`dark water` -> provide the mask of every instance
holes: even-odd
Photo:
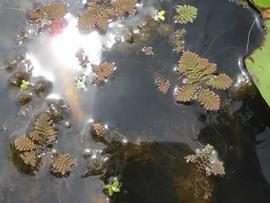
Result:
[[[174,184],[176,180],[184,181],[189,172],[182,158],[194,149],[208,143],[216,147],[226,166],[226,176],[215,179],[215,189],[211,202],[223,203],[270,203],[270,179],[269,110],[254,86],[245,88],[250,81],[243,64],[243,57],[260,45],[263,33],[259,16],[251,7],[244,8],[227,0],[175,1],[146,1],[149,5],[136,15],[122,22],[123,28],[118,28],[115,24],[104,36],[94,32],[87,35],[79,35],[73,25],[75,16],[84,7],[80,1],[70,1],[70,12],[67,19],[68,24],[61,36],[49,36],[45,32],[18,46],[17,35],[27,24],[26,11],[32,8],[35,3],[21,0],[13,1],[1,0],[0,5],[0,62],[4,63],[5,59],[24,53],[34,66],[32,71],[23,65],[14,71],[1,70],[0,79],[0,113],[1,132],[0,143],[0,202],[18,203],[35,202],[63,202],[98,203],[108,201],[103,193],[103,180],[98,176],[80,178],[90,161],[83,156],[90,148],[97,157],[105,146],[90,139],[88,120],[93,119],[107,124],[111,128],[124,135],[123,139],[134,143],[146,139],[155,142],[149,147],[142,146],[136,156],[120,166],[121,171],[111,175],[120,176],[124,186],[123,193],[111,201],[115,202],[148,203],[156,202],[180,203],[204,202],[202,200],[194,198]],[[168,43],[168,36],[162,36],[156,31],[162,29],[159,24],[141,31],[146,35],[135,38],[135,43],[115,42],[111,38],[126,37],[126,33],[147,20],[145,15],[153,10],[152,5],[167,10],[167,23],[172,25],[175,6],[182,3],[191,4],[199,9],[198,20],[193,24],[174,27],[179,28],[184,27],[188,33],[185,42],[185,48],[202,56],[217,64],[220,71],[230,75],[234,81],[234,86],[227,92],[222,94],[223,102],[221,111],[214,113],[208,113],[195,103],[190,105],[176,104],[173,95],[173,90],[180,80],[174,70],[179,57]],[[48,109],[53,100],[57,105],[59,112],[64,115],[64,120],[58,123],[59,138],[52,151],[69,153],[78,163],[68,178],[56,178],[49,173],[50,152],[44,156],[43,165],[34,175],[25,174],[11,157],[10,144],[14,138],[25,133],[35,114]],[[77,90],[74,83],[75,77],[82,72],[74,56],[79,46],[83,47],[93,62],[98,63],[106,61],[115,62],[117,69],[112,78],[102,86],[89,86],[87,93]],[[44,96],[39,97],[34,95],[30,104],[20,106],[18,102],[19,89],[8,85],[9,78],[17,71],[26,70],[32,73],[31,80],[36,80],[39,75],[52,82],[52,86]],[[164,95],[158,91],[154,81],[157,76],[171,81],[172,86],[168,94]],[[145,46],[152,46],[155,53],[153,56],[145,56],[141,49]],[[131,143],[127,148],[120,149],[129,153],[136,151]],[[147,162],[146,155],[154,157],[155,161]],[[71,123],[71,128],[64,127],[67,121]]]

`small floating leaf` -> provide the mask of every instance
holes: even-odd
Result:
[[[154,18],[154,20],[158,22],[165,21],[165,12],[166,14],[165,10],[163,10],[156,12],[156,13],[153,18]]]
[[[87,91],[87,86],[86,81],[87,79],[85,75],[81,76],[78,76],[75,81],[76,86],[79,90],[80,89],[84,91]]]
[[[198,102],[207,110],[212,111],[216,111],[220,109],[220,99],[218,95],[217,95],[213,92],[208,89],[203,89],[199,91],[197,97]]]
[[[23,152],[24,151],[30,151],[35,149],[35,145],[33,141],[27,137],[19,137],[15,139],[14,144],[15,148],[19,151]]]
[[[118,181],[117,180],[113,182],[104,186],[104,187],[107,191],[109,195],[110,196],[111,196],[115,193],[119,193],[120,191],[121,186],[122,184]]]
[[[221,74],[221,75],[216,76],[207,82],[208,85],[213,88],[221,90],[225,90],[229,88],[232,84],[233,81],[232,80],[229,76],[225,74]]]
[[[177,88],[176,92],[175,93],[176,100],[179,102],[183,102],[184,103],[189,102],[194,99],[194,95],[196,90],[196,86],[190,85],[184,85],[182,86]]]
[[[20,157],[26,165],[29,165],[35,168],[36,166],[37,168],[38,159],[36,155],[35,151],[31,151],[29,152],[25,152],[21,154],[20,153]]]
[[[53,160],[52,167],[52,172],[54,173],[58,173],[62,175],[63,176],[67,175],[72,169],[75,164],[75,161],[67,154],[60,154]]]
[[[30,137],[35,140],[41,142],[53,142],[56,140],[57,136],[57,132],[54,127],[53,125],[54,123],[51,117],[46,113],[42,113],[36,120],[35,125],[35,133],[30,134]]]
[[[29,89],[31,83],[29,81],[23,80],[21,82],[20,89],[23,91],[25,91]]]
[[[177,6],[176,11],[177,15],[174,18],[175,22],[178,23],[182,24],[193,23],[196,18],[197,18],[198,10],[197,8],[189,5],[179,5],[181,6]]]

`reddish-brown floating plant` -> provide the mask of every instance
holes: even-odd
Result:
[[[186,30],[184,29],[180,29],[182,30],[177,30],[173,33],[171,35],[169,39],[169,43],[173,46],[175,52],[179,53],[183,51],[184,49],[184,38],[186,34]]]
[[[115,65],[114,63],[110,63],[107,62],[103,63],[99,65],[94,65],[92,70],[95,75],[95,80],[94,78],[93,83],[98,83],[103,82],[111,76],[115,70]]]
[[[188,51],[183,53],[183,54],[179,61],[178,71],[181,75],[185,77],[185,84],[177,87],[175,95],[178,102],[183,102],[183,103],[192,101],[197,100],[206,110],[213,111],[220,109],[220,97],[210,90],[210,88],[218,90],[227,90],[231,86],[233,81],[228,75],[224,74],[217,74],[217,65],[209,62],[209,60],[204,58],[199,57],[197,54]]]
[[[84,11],[81,12],[79,16],[78,26],[80,30],[86,31],[95,28],[105,31],[107,30],[109,21],[111,18],[124,17],[122,16],[133,14],[136,4],[137,0],[117,0],[115,1],[94,1],[89,3]]]
[[[36,7],[35,9],[28,12],[28,18],[34,23],[41,25],[41,26],[46,25],[50,25],[53,30],[51,31],[55,31],[56,28],[59,28],[59,26],[63,20],[63,18],[67,12],[67,5],[63,3],[54,2],[56,3],[43,4]]]
[[[75,164],[75,161],[67,154],[58,154],[54,159],[51,168],[51,172],[63,176],[67,175],[72,169]]]

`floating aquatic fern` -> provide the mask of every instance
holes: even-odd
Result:
[[[86,9],[80,14],[78,24],[80,30],[89,30],[93,28],[96,28],[105,31],[107,30],[109,21],[111,18],[122,17],[126,15],[129,15],[134,13],[135,6],[137,1],[135,0],[118,0],[114,1],[107,1],[91,2],[88,4]]]
[[[116,0],[113,6],[114,15],[119,16],[123,16],[127,15],[134,14],[135,9],[137,1],[135,0]]]
[[[174,51],[178,53],[182,52],[184,49],[184,38],[186,34],[186,30],[184,29],[180,29],[182,30],[177,30],[173,33],[172,34],[169,39],[169,43],[174,47]]]
[[[68,174],[72,169],[75,164],[75,161],[67,154],[59,154],[53,161],[51,169],[52,173],[59,174],[62,176],[64,176]]]
[[[34,150],[35,149],[35,145],[33,141],[27,137],[23,136],[24,137],[19,137],[14,140],[14,145],[17,150],[21,152]]]
[[[195,7],[188,5],[179,5],[178,7],[177,5],[176,11],[177,15],[175,16],[174,17],[175,22],[178,23],[182,24],[193,23],[197,17],[198,13],[198,9]]]
[[[88,5],[88,6],[85,11],[82,12],[79,17],[78,25],[81,31],[82,30],[88,30],[93,28],[97,28],[103,30],[101,31],[106,31],[108,27],[108,22],[112,14],[110,10],[108,10],[105,6],[98,4],[95,2],[90,2]]]
[[[38,158],[35,152],[35,151],[31,151],[29,152],[25,152],[21,154],[20,153],[20,157],[26,165],[28,165],[34,168],[38,167],[37,166],[38,160]]]
[[[54,125],[54,122],[50,116],[46,113],[43,113],[36,119],[35,124],[35,131],[31,133],[29,137],[35,141],[36,142],[44,144],[44,143],[49,144],[55,141],[57,137],[57,132],[53,125]]]
[[[112,75],[115,70],[115,65],[114,63],[110,63],[107,62],[103,63],[99,65],[94,65],[92,70],[95,75],[95,80],[94,78],[93,83],[97,83],[104,82]]]
[[[28,12],[28,18],[34,23],[42,25],[53,25],[58,22],[61,21],[67,12],[67,5],[63,3],[62,3],[54,2],[56,3],[52,3],[40,5],[36,8],[35,9]]]
[[[209,180],[209,176],[213,176],[224,175],[225,173],[223,162],[219,159],[218,154],[214,147],[208,144],[203,148],[201,149],[196,149],[195,154],[189,155],[185,157],[186,161],[186,163],[188,163],[192,164],[193,170],[194,168],[195,173],[193,177],[193,186],[194,192],[196,197],[205,199],[209,199],[212,195],[213,189]]]
[[[228,75],[224,74],[217,75],[217,65],[209,62],[206,58],[201,58],[196,54],[192,52],[184,52],[179,62],[178,71],[181,75],[185,77],[185,84],[177,88],[175,94],[177,102],[189,102],[193,100],[197,100],[206,110],[213,111],[220,109],[220,100],[219,96],[209,89],[210,88],[221,90],[225,90],[229,88],[232,84],[232,79]]]

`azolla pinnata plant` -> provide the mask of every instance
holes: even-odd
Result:
[[[213,63],[210,63],[208,59],[202,58],[196,54],[188,51],[183,53],[182,57],[180,58],[179,63],[177,70],[184,78],[184,83],[182,86],[178,86],[175,93],[176,101],[184,103],[197,100],[206,110],[213,111],[220,109],[220,97],[210,90],[210,88],[218,90],[226,90],[231,87],[233,81],[228,75],[224,74],[217,74],[217,65]]]
[[[117,0],[115,1],[94,1],[89,3],[84,11],[80,14],[78,23],[79,23],[78,27],[82,30],[89,30],[95,28],[105,31],[107,30],[110,19],[121,17],[128,15],[134,14],[134,13],[136,6],[137,1],[135,0]]]
[[[109,196],[113,196],[114,193],[119,193],[121,190],[120,189],[122,185],[120,181],[115,178],[115,180],[113,180],[108,184],[104,186],[104,188],[108,194]]]
[[[175,23],[185,24],[189,23],[193,23],[197,17],[198,13],[198,9],[196,7],[188,5],[180,5],[176,7],[176,11],[177,15],[175,16],[174,17]]]
[[[188,163],[192,164],[193,176],[192,175],[193,188],[195,197],[200,198],[206,199],[207,200],[211,199],[213,191],[214,186],[211,180],[211,177],[219,175],[225,175],[225,171],[223,163],[218,157],[218,154],[214,147],[208,144],[203,148],[201,149],[196,149],[195,154],[186,156],[185,158],[187,163]]]

